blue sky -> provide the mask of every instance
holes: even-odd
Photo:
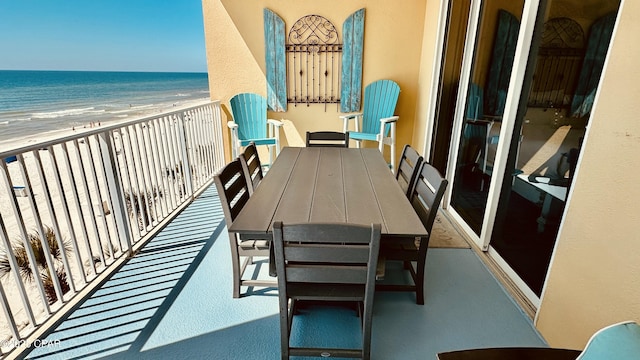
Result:
[[[202,13],[202,0],[0,0],[0,70],[75,70],[207,72]]]

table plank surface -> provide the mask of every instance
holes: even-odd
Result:
[[[291,171],[291,175],[273,217],[273,221],[280,220],[286,223],[301,223],[308,222],[310,217],[315,179],[318,171],[317,166],[320,153],[317,151],[300,151],[295,165]]]
[[[368,173],[366,165],[363,160],[362,152],[367,149],[362,149],[361,151],[346,151],[342,153],[344,168],[345,198],[346,204],[347,222],[350,223],[367,225],[373,223],[381,223],[381,232],[384,234],[388,233],[388,229],[380,212],[380,205],[375,196],[375,192]],[[368,149],[369,150],[377,151],[376,149]],[[381,158],[379,151],[377,155]]]
[[[402,189],[393,175],[389,176],[391,174],[385,161],[379,154],[374,151],[372,152],[364,152],[363,157],[368,169],[371,182],[378,202],[384,205],[380,207],[380,212],[387,227],[386,235],[398,235],[403,236],[407,230],[415,229],[415,222],[420,220],[407,199],[405,193]],[[411,213],[407,214],[408,211],[401,211],[408,206],[411,208]]]
[[[377,149],[314,148],[298,148],[288,147],[283,149],[275,162],[243,209],[230,227],[230,231],[247,234],[261,234],[270,233],[272,222],[278,220],[287,223],[322,222],[343,222],[367,225],[380,222],[383,235],[410,237],[417,236],[426,236],[426,231],[380,153]]]
[[[345,195],[343,177],[343,166],[339,148],[314,148],[321,151],[330,153],[331,157],[327,156],[319,157],[317,177],[315,186],[312,210],[309,221],[313,222],[347,222],[345,207]],[[333,160],[334,156],[338,161]]]
[[[230,229],[232,232],[234,227],[243,230],[236,232],[249,234],[254,233],[263,234],[271,227],[272,218],[264,215],[274,213],[279,203],[296,161],[299,153],[294,151],[283,151],[278,156],[279,161],[274,161],[270,170],[260,183],[259,187],[261,191],[255,191],[236,219],[234,221]]]

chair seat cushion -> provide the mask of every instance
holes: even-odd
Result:
[[[350,139],[364,140],[377,141],[377,136],[378,134],[373,133],[353,132],[350,131],[349,134]]]
[[[276,143],[276,139],[274,138],[262,138],[260,139],[252,139],[240,140],[240,145],[242,146],[246,146],[250,144],[248,143],[254,142],[256,146],[261,145],[275,145]]]

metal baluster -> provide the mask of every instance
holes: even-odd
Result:
[[[69,233],[71,246],[76,259],[78,268],[84,284],[86,284],[86,280],[78,246],[76,235],[71,221],[71,217],[69,209],[71,205],[65,193],[62,178],[60,172],[60,166],[57,161],[57,158],[55,154],[55,149],[53,146],[49,146],[49,151],[50,159],[54,173],[54,184],[56,185],[56,189],[60,195],[63,206],[61,210],[63,214]],[[69,270],[68,273],[70,290],[76,293],[74,277],[72,271]],[[62,252],[62,255],[66,258],[66,252]],[[64,264],[66,268],[70,268],[68,264]]]
[[[29,259],[34,280],[40,292],[42,304],[47,314],[51,314],[51,310],[49,306],[48,300],[41,277],[39,276],[40,272],[36,265],[37,264],[33,249],[31,248],[30,240],[25,227],[24,219],[14,195],[15,206],[14,211],[17,211],[17,216],[24,246]],[[25,160],[23,154],[17,154],[17,160],[21,176],[24,182],[27,196],[34,219],[38,224],[39,220],[39,214],[36,207],[33,191],[33,185],[30,180],[25,164]],[[45,258],[47,265],[51,264],[50,255]],[[43,246],[44,250],[48,248],[47,246]]]
[[[182,169],[185,183],[186,190],[185,196],[193,197],[193,183],[190,169],[190,165],[187,150],[186,129],[184,118],[184,114],[178,114],[178,129],[179,143],[183,165]]]
[[[11,269],[12,274],[20,295],[23,307],[30,323],[35,325],[36,322],[32,307],[27,295],[25,286],[20,275],[20,270],[13,252],[13,247],[8,237],[4,220],[0,213],[0,234]],[[19,217],[16,209],[19,209],[15,195],[13,192],[13,187],[7,166],[4,160],[0,160],[0,164],[2,165],[2,178],[7,194],[11,194],[13,209],[17,219],[19,219],[19,224],[22,224],[20,215]],[[32,259],[29,259],[32,265],[32,272],[34,268]],[[26,233],[22,228],[23,237],[24,239]]]
[[[85,188],[85,196],[87,205],[92,215],[91,218],[97,220],[95,214],[93,198],[89,186],[89,180],[93,179],[94,191],[97,193],[99,206],[98,207],[104,221],[104,214],[100,194],[100,190],[97,185],[97,178],[95,173],[96,171],[94,163],[94,157],[92,156],[91,143],[91,137],[85,138],[84,147],[87,159],[81,167],[84,180],[83,184]],[[98,255],[103,266],[102,272],[107,265],[106,258],[105,258],[99,230],[96,221],[91,221],[91,228],[93,231],[93,239],[97,246]],[[83,158],[81,154],[79,158]],[[89,172],[89,176],[87,176],[87,172]]]
[[[68,170],[68,175],[71,183],[71,187],[76,203],[79,214],[80,226],[81,227],[85,246],[88,253],[88,260],[92,271],[95,275],[97,273],[90,243],[89,238],[88,230],[86,226],[85,216],[80,198],[79,192],[77,191],[78,187],[78,181],[82,181],[84,179],[84,175],[81,171],[82,167],[80,167],[80,171],[74,171],[70,159],[70,154],[68,148],[67,143],[62,143],[62,149],[65,154],[66,164],[65,164]],[[76,157],[74,164],[82,165],[81,159],[79,154],[80,152],[77,139],[72,142]],[[84,267],[81,263],[81,268],[83,272],[83,277],[85,281],[87,281],[86,274],[84,274]],[[81,258],[81,252],[76,255]]]
[[[169,206],[172,210],[176,208],[175,193],[175,189],[172,183],[170,178],[171,170],[171,160],[169,154],[169,143],[168,139],[169,134],[167,130],[166,121],[167,117],[165,115],[159,119],[158,127],[160,132],[160,137],[163,141],[159,144],[161,148],[162,156],[163,169],[164,169],[163,179],[166,185]]]
[[[52,199],[50,187],[46,176],[44,170],[39,152],[40,151],[33,151],[35,158],[37,173],[41,180],[41,185],[46,194],[44,197],[44,202],[46,209],[49,213],[51,218],[52,224],[50,228],[54,233],[62,261],[64,272],[66,270],[67,280],[71,290],[75,292],[75,288],[73,284],[69,284],[73,282],[71,271],[67,257],[66,249],[62,240],[62,236],[59,227],[59,223],[54,210],[54,206]],[[49,270],[49,274],[54,286],[58,300],[64,303],[64,293],[61,282],[57,275],[57,270],[52,258],[50,258]],[[41,232],[41,240],[45,254],[45,259],[52,254],[49,246],[47,236],[47,231],[41,222],[40,217],[36,221]],[[54,172],[53,180],[57,178],[57,170],[55,165],[52,161],[51,167]],[[50,146],[47,151],[52,158],[53,156],[53,148]],[[62,208],[67,208],[63,204]]]

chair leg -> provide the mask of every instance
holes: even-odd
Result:
[[[426,259],[419,259],[417,263],[417,268],[415,281],[416,295],[416,303],[419,305],[424,305],[424,283],[425,275],[424,277],[425,269],[425,265]]]
[[[396,132],[396,123],[394,122],[392,123],[391,124],[391,130],[390,128],[391,136],[390,146],[391,152],[391,166],[392,172],[395,172],[396,166],[396,150],[395,146]]]
[[[231,250],[231,254],[233,279],[233,298],[240,298],[240,285],[241,279],[240,262],[240,258],[238,248],[238,244],[236,234],[232,233],[229,233],[229,237]]]
[[[274,160],[274,146],[272,145],[270,145],[268,146],[269,150],[269,166],[271,166],[273,164]]]
[[[236,255],[232,257],[233,277],[233,298],[239,298],[240,296],[241,281],[240,266],[240,261],[239,257],[236,252]]]
[[[289,360],[289,339],[291,327],[292,312],[292,308],[295,304],[288,306],[288,302],[280,300],[279,302],[280,312],[280,330],[281,352],[281,360]]]

